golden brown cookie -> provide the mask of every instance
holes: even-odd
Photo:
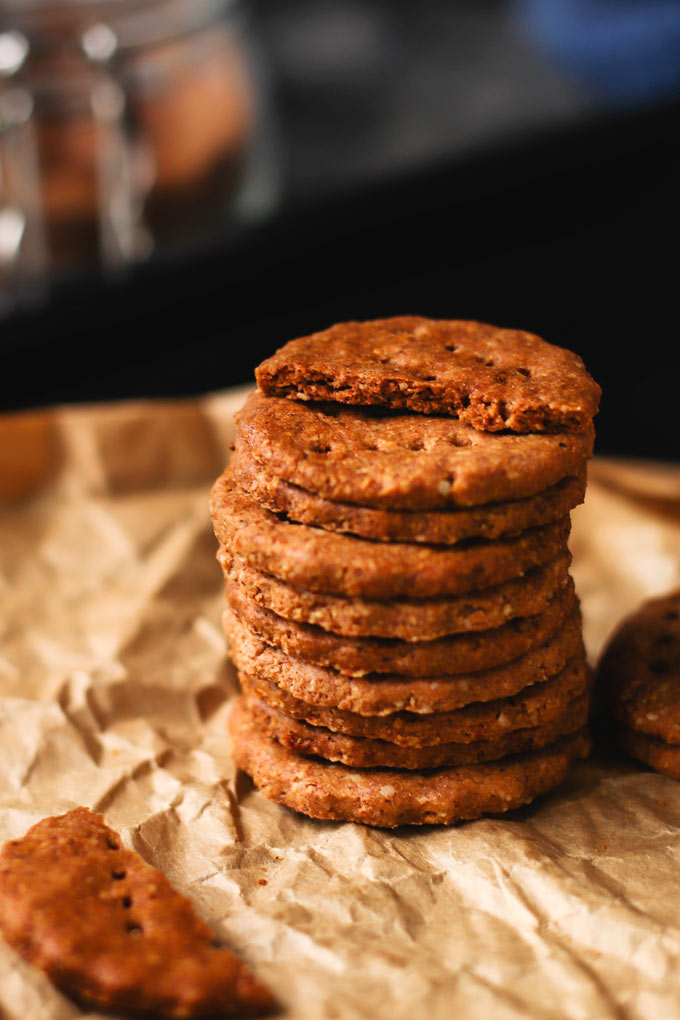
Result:
[[[623,620],[605,648],[598,667],[597,681],[606,710],[621,724],[617,731],[621,736],[625,749],[659,770],[672,775],[673,750],[665,745],[680,745],[680,590],[648,600],[636,611]],[[663,768],[655,762],[665,763]]]
[[[101,817],[82,807],[38,823],[23,837],[5,844],[0,857],[0,929],[5,940],[58,986],[79,1001],[103,1009],[128,1010],[173,1018],[255,1015],[274,1008],[273,996],[232,952],[217,945],[214,933],[195,913],[190,902],[172,889],[166,878],[131,851],[123,848],[119,836],[105,825]]]
[[[417,542],[451,545],[473,538],[493,539],[516,535],[527,529],[551,523],[563,517],[583,501],[586,483],[585,467],[575,476],[565,478],[537,494],[524,499],[486,504],[479,507],[429,511],[387,510],[329,500],[289,483],[269,472],[251,457],[246,446],[238,444],[230,465],[235,484],[257,503],[296,522],[378,541],[395,542]]]
[[[312,625],[296,623],[282,618],[245,597],[231,581],[226,584],[228,604],[244,624],[268,643],[280,648],[288,655],[356,677],[372,673],[400,674],[409,677],[444,675],[482,670],[507,662],[544,643],[554,634],[577,605],[572,578],[558,591],[543,612],[534,616],[512,620],[503,626],[489,630],[454,635],[432,641],[413,643],[391,639],[339,637]]]
[[[569,701],[586,693],[589,679],[584,659],[577,658],[570,661],[560,674],[541,684],[534,684],[509,698],[482,703],[475,702],[451,712],[426,715],[398,712],[388,716],[366,717],[334,708],[321,708],[296,699],[271,682],[240,674],[240,680],[244,692],[252,695],[294,719],[301,719],[312,725],[348,735],[378,739],[404,747],[419,748],[453,742],[464,743],[480,740],[495,740],[513,730],[550,724],[563,713]]]
[[[221,550],[217,559],[225,562],[225,577],[236,585],[246,598],[286,619],[313,624],[333,633],[346,636],[371,636],[412,641],[428,641],[456,633],[496,628],[515,618],[538,614],[544,610],[557,591],[567,583],[571,557],[567,549],[545,565],[537,567],[521,577],[482,592],[472,592],[456,598],[412,601],[396,600],[387,601],[355,599],[306,591],[252,568],[238,557],[233,557]]]
[[[298,699],[322,707],[335,707],[366,716],[385,716],[401,710],[419,714],[450,711],[475,701],[487,701],[510,696],[534,683],[541,683],[560,672],[571,657],[584,656],[580,612],[575,611],[546,643],[503,665],[484,671],[445,677],[407,678],[373,675],[358,679],[290,657],[277,648],[269,645],[242,624],[234,614],[227,609],[224,618],[232,658],[239,672],[271,682]]]
[[[590,742],[585,730],[564,738],[546,748],[507,758],[495,763],[460,766],[425,773],[383,769],[357,771],[342,765],[298,756],[264,735],[240,698],[232,710],[229,722],[233,753],[238,766],[251,776],[255,784],[266,798],[314,818],[349,821],[390,828],[408,824],[448,824],[486,814],[500,813],[523,805],[562,782],[574,760],[588,754]]]
[[[327,760],[358,768],[388,767],[412,770],[438,768],[497,760],[506,756],[540,748],[553,743],[562,736],[583,728],[588,721],[589,697],[584,694],[571,700],[557,716],[547,724],[515,730],[493,739],[459,743],[447,743],[419,748],[403,747],[379,739],[351,736],[336,732],[289,717],[257,698],[246,696],[248,711],[262,732],[294,753],[321,757]]]
[[[405,408],[424,413],[452,415],[483,431],[514,430],[520,432],[554,431],[579,428],[591,420],[598,408],[600,391],[577,355],[549,344],[533,334],[469,321],[439,321],[411,316],[364,322],[339,323],[324,331],[289,342],[256,369],[257,384],[266,395],[311,400],[331,400],[343,403]]]
[[[409,414],[391,414],[368,408],[345,408],[335,405],[313,405],[273,397],[267,398],[257,392],[251,395],[237,416],[240,447],[269,474],[329,500],[393,510],[432,510],[471,506],[531,497],[569,476],[579,473],[592,453],[594,430],[590,424],[578,432],[521,435],[481,433],[455,419]]]
[[[228,471],[213,489],[213,521],[216,535],[226,552],[239,557],[252,567],[306,590],[355,597],[382,599],[451,596],[491,587],[521,575],[565,550],[570,528],[569,518],[525,532],[518,537],[491,542],[475,541],[452,547],[438,547],[401,543],[377,543],[304,525],[286,522],[252,502],[248,496],[230,487]],[[229,570],[224,554],[221,564]]]
[[[630,755],[642,761],[656,771],[675,779],[680,779],[680,744],[671,744],[657,737],[651,736],[630,727],[615,723],[613,730],[613,734],[620,747]]]

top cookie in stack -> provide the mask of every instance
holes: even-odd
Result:
[[[391,319],[338,324],[327,330],[289,343],[255,370],[258,384],[263,394],[306,400],[331,400],[345,404],[379,406],[453,416],[481,431],[545,432],[588,427],[598,409],[600,390],[577,355],[549,344],[533,334],[467,321],[436,321],[415,317],[399,317]]]
[[[561,781],[572,759],[587,752],[588,684],[578,606],[569,573],[569,512],[583,497],[599,390],[577,357],[525,333],[468,322],[438,322],[413,317],[342,325],[289,344],[256,370],[260,391],[251,396],[238,416],[239,436],[233,461],[213,489],[213,518],[228,589],[225,626],[245,693],[230,717],[235,758],[267,796],[310,815],[390,826],[406,823],[451,822],[518,806]]]

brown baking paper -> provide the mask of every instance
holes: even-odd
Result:
[[[127,844],[164,873],[273,989],[290,1020],[502,1018],[670,1018],[680,1016],[680,927],[676,889],[680,865],[680,785],[605,750],[577,766],[562,789],[500,820],[487,819],[454,827],[382,831],[356,825],[314,822],[264,800],[232,763],[225,723],[236,688],[220,627],[224,593],[208,515],[208,489],[228,458],[233,412],[244,399],[241,391],[195,402],[67,409],[0,420],[0,628],[0,691],[0,840],[17,837],[40,818],[83,804],[101,811]],[[574,572],[583,604],[586,637],[592,661],[614,624],[646,596],[680,585],[680,469],[594,461],[587,504],[574,513]],[[84,1014],[0,943],[0,1016],[14,1020],[63,1020]]]

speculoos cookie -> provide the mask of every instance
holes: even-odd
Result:
[[[528,651],[545,643],[573,611],[576,604],[573,582],[569,577],[567,584],[560,589],[541,613],[534,616],[516,619],[491,630],[458,634],[431,641],[411,643],[393,639],[340,637],[314,626],[286,620],[245,597],[231,581],[226,583],[227,603],[244,624],[268,643],[277,646],[288,655],[356,677],[372,673],[386,673],[414,677],[453,674],[487,669],[512,660]]]
[[[333,708],[322,708],[296,699],[271,682],[240,674],[241,685],[244,692],[264,701],[284,714],[330,730],[352,736],[378,739],[404,747],[419,748],[454,742],[460,743],[496,739],[514,730],[549,724],[560,716],[572,699],[584,695],[590,683],[585,661],[577,657],[566,664],[561,673],[542,684],[535,684],[511,697],[483,703],[472,703],[452,712],[423,715],[401,712],[386,716],[367,717]]]
[[[350,637],[367,636],[394,638],[411,642],[432,640],[456,633],[489,629],[501,626],[514,618],[535,615],[544,610],[559,588],[567,583],[571,555],[565,551],[546,564],[535,568],[521,577],[482,592],[473,592],[455,598],[419,600],[368,600],[310,592],[288,584],[251,567],[240,558],[218,554],[218,560],[226,559],[225,575],[247,598],[287,619],[315,625],[333,633]]]
[[[546,643],[509,662],[488,670],[442,677],[406,678],[381,675],[353,678],[334,670],[316,666],[285,654],[279,649],[268,644],[243,625],[228,609],[224,618],[232,658],[239,672],[271,682],[299,700],[322,707],[334,707],[367,716],[386,716],[404,710],[412,713],[427,714],[454,710],[475,701],[483,702],[510,696],[532,684],[544,682],[561,671],[569,659],[578,656],[584,657],[580,612],[575,611]]]
[[[273,476],[330,500],[392,510],[430,510],[470,507],[534,496],[565,478],[579,473],[592,453],[594,431],[591,424],[580,431],[554,434],[492,434],[480,432],[455,419],[408,414],[379,413],[374,409],[304,404],[277,398],[267,398],[255,391],[238,414],[239,446],[245,447],[248,456]]]
[[[659,738],[624,725],[614,723],[613,734],[617,743],[626,753],[650,766],[654,770],[675,779],[680,779],[680,745],[669,743]]]
[[[264,394],[302,400],[330,400],[341,403],[407,408],[420,413],[452,415],[482,431],[512,430],[524,433],[580,428],[592,419],[598,408],[600,391],[577,355],[555,346],[530,333],[465,320],[449,321],[406,316],[374,321],[340,323],[318,333],[289,342],[256,369],[257,383]]]
[[[388,828],[409,824],[448,824],[489,814],[501,813],[525,804],[561,783],[575,759],[587,756],[591,742],[585,730],[564,738],[549,747],[506,758],[498,762],[463,766],[426,772],[382,769],[357,771],[339,764],[323,762],[294,754],[263,733],[240,699],[231,712],[229,723],[234,758],[238,766],[251,776],[256,786],[266,798],[314,818],[354,822]]]
[[[196,915],[190,902],[174,890],[164,876],[122,845],[120,838],[99,816],[82,807],[63,815],[46,819],[33,826],[24,837],[5,844],[0,857],[0,930],[4,939],[32,964],[45,972],[52,982],[81,1003],[103,1009],[174,1018],[248,1016],[270,1011],[276,1005],[271,994],[232,952],[218,945],[212,929]]]
[[[520,576],[532,568],[549,561],[565,550],[570,530],[570,519],[566,517],[554,523],[529,530],[516,537],[492,542],[481,540],[450,547],[400,543],[378,543],[283,520],[251,501],[250,497],[226,485],[220,485],[213,490],[213,521],[216,534],[223,548],[222,567],[229,569],[228,554],[239,557],[252,567],[302,589],[332,594],[373,599],[407,598],[411,599],[461,595],[471,591],[485,589]]]
[[[563,517],[583,501],[586,487],[586,471],[583,467],[578,475],[567,477],[538,493],[523,499],[486,504],[479,507],[429,511],[387,510],[329,500],[285,481],[261,466],[251,457],[243,444],[238,444],[229,464],[236,485],[262,506],[295,522],[353,535],[376,541],[411,542],[451,545],[473,538],[493,539],[516,535],[527,529],[551,523]]]
[[[680,744],[680,590],[646,601],[620,624],[604,649],[598,667],[598,685],[608,708],[618,721],[624,725],[672,744]]]
[[[584,694],[571,700],[550,723],[511,731],[495,739],[474,741],[466,743],[447,743],[419,748],[403,747],[383,740],[347,735],[291,718],[259,699],[245,696],[250,714],[263,732],[289,750],[299,754],[315,756],[356,768],[371,768],[430,769],[498,760],[506,756],[543,747],[554,742],[562,736],[583,728],[588,721],[589,698]]]

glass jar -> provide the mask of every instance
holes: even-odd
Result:
[[[226,0],[5,0],[0,15],[0,288],[22,280],[37,279],[87,264],[111,267],[147,256],[154,246],[201,233],[201,227],[219,222],[235,198],[252,136],[255,117],[252,79],[243,43],[239,9]]]

